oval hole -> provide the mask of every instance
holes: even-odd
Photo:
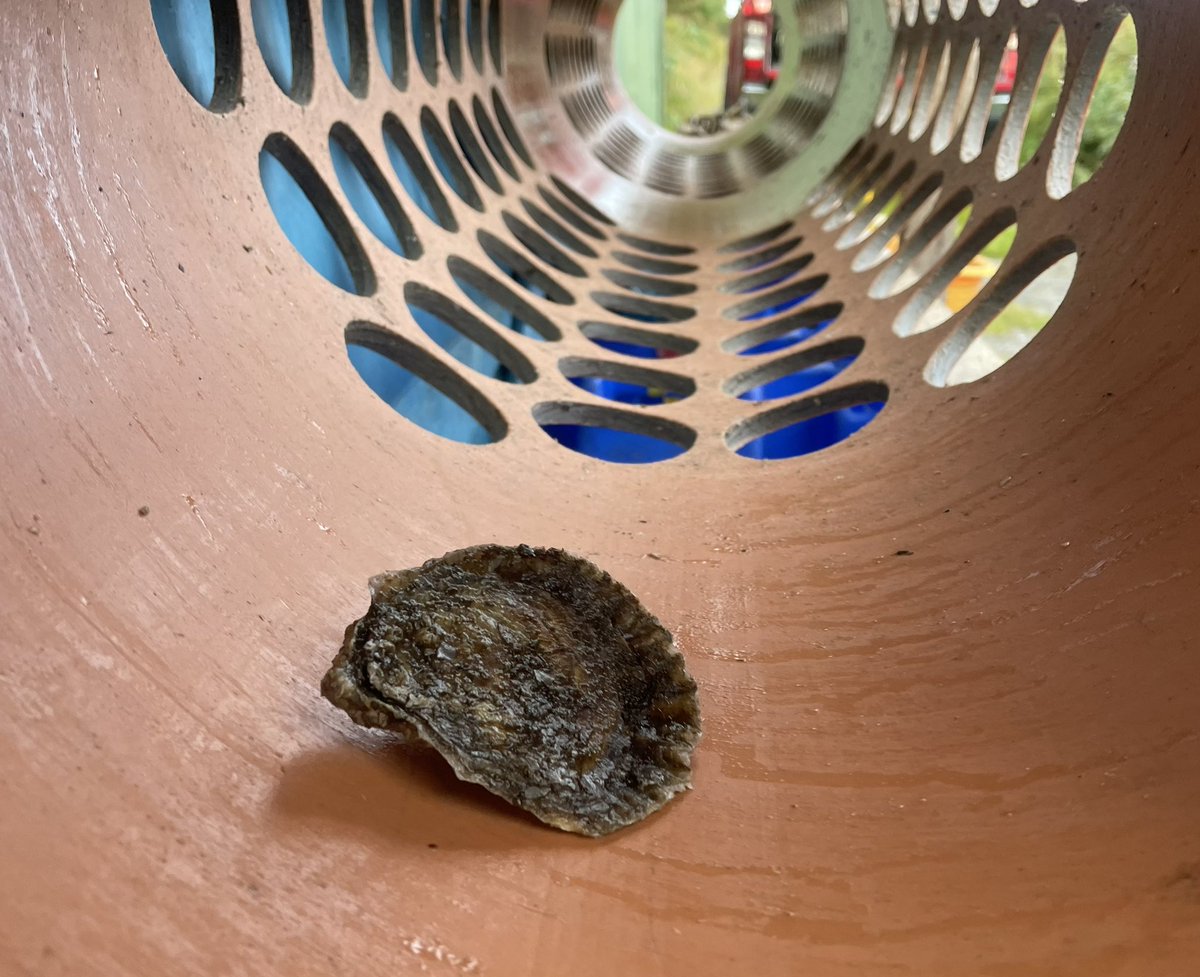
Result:
[[[419,258],[423,250],[413,228],[381,171],[362,142],[345,123],[338,122],[330,129],[329,144],[333,166],[347,199],[369,229],[393,252],[410,259]]]
[[[867,291],[870,296],[877,299],[888,298],[901,293],[923,278],[953,248],[969,222],[972,212],[972,194],[964,189],[944,204],[901,244],[892,262],[879,273]]]
[[[936,155],[942,153],[950,146],[963,123],[970,108],[979,77],[981,44],[978,39],[974,39],[969,47],[961,42],[954,52],[954,59],[950,71],[950,87],[938,113],[931,138],[930,149]]]
[[[538,227],[561,244],[578,254],[590,258],[598,258],[597,252],[569,230],[565,226],[529,200],[522,198],[522,204],[526,212]]]
[[[489,53],[495,73],[499,75],[503,73],[502,43],[501,0],[491,0],[488,12],[487,33]]]
[[[480,246],[500,271],[532,294],[558,304],[567,305],[574,304],[575,300],[571,293],[529,260],[488,231],[480,230],[477,235]]]
[[[587,338],[598,346],[612,352],[641,359],[668,359],[686,355],[696,350],[699,345],[697,340],[660,332],[601,322],[585,321],[580,324],[580,330]]]
[[[694,253],[695,249],[689,246],[672,244],[640,237],[626,233],[617,233],[616,237],[628,245],[653,255],[658,255],[671,257],[686,256]]]
[[[311,99],[313,87],[313,56],[312,25],[307,0],[251,0],[251,14],[256,40],[270,74],[282,91],[295,101],[304,105]]]
[[[900,312],[892,326],[899,336],[915,335],[938,327],[971,303],[996,274],[1011,249],[1017,230],[1014,211],[1006,210],[995,216],[968,238],[920,288]]]
[[[595,302],[607,311],[638,321],[652,323],[683,322],[695,316],[695,310],[691,308],[622,294],[603,292],[592,292],[591,297]]]
[[[167,61],[183,86],[200,105],[214,112],[226,112],[237,106],[241,84],[241,49],[239,19],[236,0],[151,0],[151,13],[158,37]]]
[[[507,108],[498,90],[493,87],[491,94],[494,114],[499,125],[510,145],[519,158],[531,169],[534,164],[530,155],[512,117]]]
[[[889,117],[888,129],[894,135],[900,133],[910,121],[922,78],[926,70],[929,54],[927,41],[923,41],[909,48],[905,63],[903,79],[892,111]]]
[[[487,148],[501,168],[515,180],[521,177],[511,157],[506,149],[498,131],[488,115],[481,99],[477,95],[472,97],[472,109],[475,120]]]
[[[744,255],[721,264],[717,266],[717,271],[730,273],[737,272],[745,272],[763,267],[785,256],[797,247],[804,239],[800,236],[795,236],[783,242],[778,243],[748,255]]]
[[[748,294],[786,282],[810,264],[814,256],[809,253],[780,263],[734,280],[720,286],[721,291],[734,294]]]
[[[888,398],[888,388],[882,383],[868,382],[813,396],[759,413],[734,425],[726,434],[726,444],[741,457],[763,460],[781,460],[820,451],[848,438],[867,425],[881,412]]]
[[[408,80],[407,30],[403,0],[374,0],[373,19],[377,45],[384,71],[396,89],[406,91]]]
[[[914,230],[924,224],[937,205],[941,197],[941,174],[936,174],[928,178],[900,203],[881,225],[867,239],[852,261],[851,266],[854,271],[861,272],[876,267],[897,253],[902,242],[910,238]]]
[[[559,178],[551,174],[550,180],[566,200],[580,211],[588,218],[601,224],[612,225],[613,221],[578,192]]]
[[[1077,257],[1070,242],[1058,241],[1051,244],[1038,256],[996,288],[986,304],[978,309],[935,351],[926,368],[925,377],[935,387],[972,382],[990,374],[1009,361],[1034,340],[1057,312],[1069,291],[1077,265]]]
[[[816,187],[803,206],[810,208],[813,215],[819,217],[826,215],[839,204],[846,189],[876,154],[877,147],[869,144],[861,138],[841,159],[820,185]]]
[[[863,174],[861,178],[844,197],[842,202],[827,218],[822,225],[822,230],[833,231],[852,221],[862,210],[869,206],[874,197],[878,185],[892,165],[895,157],[889,152],[872,168]]]
[[[544,201],[558,217],[580,232],[594,239],[604,240],[605,234],[574,211],[563,201],[544,187],[538,186],[538,192]]]
[[[441,0],[440,20],[442,43],[447,65],[456,80],[462,80],[462,37],[461,15],[459,0]]]
[[[409,5],[411,20],[411,33],[414,51],[419,66],[426,80],[432,85],[437,85],[437,17],[435,4],[436,0],[409,0]]]
[[[827,275],[817,275],[801,281],[787,285],[739,303],[724,310],[723,314],[728,318],[744,321],[751,321],[771,317],[787,311],[804,302],[823,287],[828,280]]]
[[[483,201],[441,124],[429,108],[423,107],[420,114],[420,124],[427,148],[437,170],[458,196],[469,206],[478,211],[483,211]]]
[[[472,63],[476,71],[482,73],[484,69],[483,5],[482,0],[466,0],[465,23],[466,40]]]
[[[864,342],[861,338],[851,337],[781,357],[761,366],[741,372],[724,383],[725,393],[746,401],[759,402],[785,398],[810,390],[838,376],[856,360],[864,348]]]
[[[405,284],[404,295],[410,311],[418,326],[445,352],[461,363],[490,378],[512,383],[531,383],[537,378],[536,371],[528,359],[490,327],[445,296],[419,283],[410,281]]]
[[[1016,76],[1020,50],[1017,32],[1011,31],[1005,42],[989,48],[985,58],[981,52],[978,80],[964,124],[959,156],[963,162],[971,162],[980,156],[985,145],[1000,127],[1007,113],[1011,100],[1014,80]]]
[[[691,283],[660,278],[623,270],[602,268],[602,274],[615,284],[637,294],[664,297],[672,297],[690,294],[696,291],[697,286]]]
[[[894,109],[898,94],[902,89],[905,77],[908,52],[907,48],[900,43],[895,43],[891,60],[884,85],[874,118],[874,126],[881,127],[888,121]],[[898,2],[894,7],[898,12]]]
[[[458,223],[445,196],[440,189],[419,150],[398,118],[389,112],[385,115],[382,128],[385,147],[394,171],[407,194],[424,214],[445,230],[454,231],[458,230]]]
[[[995,173],[998,180],[1011,179],[1033,158],[1044,140],[1056,116],[1063,89],[1067,54],[1065,32],[1061,26],[1049,22],[1030,44],[1028,54],[1023,54],[996,159]]]
[[[490,189],[497,193],[503,194],[504,190],[496,172],[475,135],[465,115],[457,103],[452,98],[448,105],[448,113],[451,125],[451,130],[464,157],[475,172]]]
[[[951,45],[949,40],[942,45],[940,54],[935,65],[931,59],[927,64],[909,124],[908,136],[910,140],[915,141],[925,134],[933,120],[945,94],[950,70]]]
[[[463,443],[484,444],[499,441],[507,434],[507,424],[499,411],[453,369],[413,343],[382,328],[365,322],[353,322],[346,328],[345,338],[350,362],[369,388],[386,403],[411,422],[436,435]]]
[[[693,379],[679,375],[646,367],[604,360],[571,357],[560,360],[559,367],[564,376],[576,386],[604,399],[634,406],[653,406],[682,400],[692,395],[697,388]]]
[[[265,195],[281,230],[304,259],[328,281],[347,291],[363,295],[374,293],[376,282],[373,270],[359,240],[332,193],[302,151],[285,135],[276,132],[268,137],[259,153],[259,172]]]
[[[555,402],[539,404],[533,410],[533,417],[543,431],[560,444],[572,450],[604,461],[629,464],[651,463],[669,460],[686,452],[695,443],[696,433],[682,424],[651,415],[595,405]]]
[[[725,351],[744,356],[755,356],[777,351],[797,345],[826,329],[840,315],[844,308],[841,303],[831,303],[783,316],[769,323],[741,333],[724,341],[721,346]]]
[[[467,297],[486,314],[502,325],[519,333],[535,339],[554,341],[561,339],[562,334],[556,324],[519,295],[502,283],[474,265],[454,255],[446,260],[452,278]]]
[[[698,265],[651,257],[637,253],[617,250],[612,252],[612,258],[636,270],[655,275],[676,276],[690,274],[698,270]]]
[[[520,243],[535,256],[561,272],[577,277],[582,277],[586,274],[583,268],[564,252],[524,222],[506,211],[502,215],[505,226]]]
[[[860,209],[835,243],[837,250],[845,250],[860,244],[883,226],[890,216],[898,210],[903,199],[903,189],[916,171],[915,164],[910,162],[904,166]]]
[[[323,17],[326,39],[336,71],[349,91],[357,97],[363,97],[367,94],[368,76],[366,26],[362,0],[323,0]]]
[[[742,252],[758,249],[782,236],[794,225],[790,220],[776,225],[767,229],[735,240],[719,248],[720,253]]]
[[[1131,102],[1138,69],[1138,41],[1132,15],[1116,13],[1110,14],[1105,29],[1098,29],[1090,42],[1063,112],[1063,120],[1057,135],[1048,175],[1048,190],[1052,198],[1060,199],[1090,179],[1108,157],[1123,127]]]

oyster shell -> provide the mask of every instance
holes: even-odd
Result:
[[[452,552],[414,569],[382,574],[371,580],[372,603],[366,615],[348,627],[342,648],[322,682],[322,694],[363,726],[386,728],[434,746],[462,779],[479,784],[556,828],[597,837],[641,820],[691,785],[691,753],[701,734],[697,690],[669,633],[627,589],[589,562],[556,549],[483,545]]]

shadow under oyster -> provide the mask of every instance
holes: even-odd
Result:
[[[371,580],[372,603],[366,615],[348,627],[342,648],[322,682],[322,694],[363,726],[386,728],[432,745],[464,780],[475,782],[557,828],[596,837],[639,821],[691,786],[691,754],[701,734],[696,686],[668,632],[627,589],[591,563],[556,549],[483,545],[451,552],[418,568],[378,575]]]

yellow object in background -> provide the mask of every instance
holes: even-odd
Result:
[[[978,294],[995,273],[997,265],[995,261],[982,256],[975,256],[947,288],[944,299],[952,312],[957,313],[967,306]]]

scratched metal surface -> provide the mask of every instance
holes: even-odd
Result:
[[[0,420],[0,736],[0,971],[19,974],[608,974],[1192,974],[1200,934],[1200,660],[1197,656],[1197,393],[1200,209],[1196,194],[1200,7],[1131,0],[1143,64],[1126,129],[1101,173],[1061,201],[1045,194],[1045,155],[1007,182],[994,178],[995,142],[970,164],[883,126],[858,149],[929,174],[974,193],[974,222],[1011,207],[1020,221],[1014,261],[1061,236],[1080,254],[1072,291],[1047,331],[999,372],[973,385],[944,388],[925,382],[926,363],[957,325],[903,339],[890,328],[909,295],[876,300],[823,218],[793,200],[796,234],[843,311],[825,335],[865,340],[863,355],[833,385],[885,384],[888,404],[869,428],[825,452],[769,464],[734,456],[725,433],[762,412],[721,389],[745,363],[720,345],[746,327],[728,318],[727,234],[689,235],[692,320],[660,328],[701,342],[669,369],[696,382],[694,396],[637,414],[670,418],[696,435],[691,450],[662,465],[616,466],[562,449],[533,423],[536,404],[587,401],[557,368],[563,356],[601,356],[577,323],[610,316],[589,296],[623,245],[608,226],[570,288],[573,306],[526,298],[563,331],[557,344],[514,338],[539,374],[533,385],[471,380],[506,420],[506,436],[491,446],[457,445],[416,428],[374,397],[347,363],[343,330],[352,319],[384,324],[458,370],[409,320],[402,288],[415,279],[468,306],[446,270],[450,254],[488,266],[474,233],[482,227],[512,243],[501,214],[552,186],[544,169],[523,166],[475,211],[451,197],[461,230],[446,233],[400,196],[425,249],[416,262],[393,256],[346,211],[379,282],[372,295],[348,295],[317,276],[281,234],[258,181],[257,155],[270,132],[286,132],[338,193],[325,142],[333,120],[349,122],[386,170],[378,122],[390,110],[416,132],[420,110],[506,85],[490,66],[429,85],[414,68],[404,96],[384,81],[372,43],[367,97],[353,96],[334,76],[314,10],[315,85],[304,107],[281,94],[257,53],[248,3],[241,3],[241,104],[209,113],[184,91],[163,57],[147,5],[16,2],[0,9],[0,312],[5,332]],[[451,776],[440,762],[353,727],[316,693],[345,625],[364,610],[368,575],[485,540],[562,546],[593,559],[631,588],[673,631],[700,686],[705,722],[694,791],[637,827],[597,842],[548,830]],[[901,38],[998,36],[1060,18],[1073,42],[1088,35],[1108,3],[1045,0],[1031,8],[1002,0],[996,13],[901,27]],[[855,185],[854,155],[831,186]]]

